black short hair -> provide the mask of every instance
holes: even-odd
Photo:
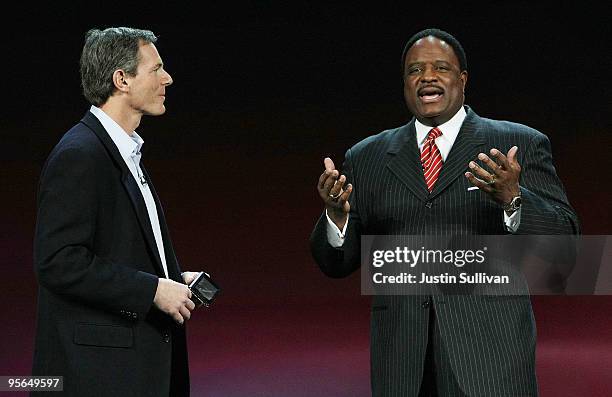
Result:
[[[418,32],[411,37],[406,44],[403,51],[401,61],[401,65],[402,77],[404,77],[405,60],[407,53],[417,40],[425,37],[432,36],[444,41],[452,47],[459,61],[461,71],[467,71],[467,61],[465,52],[459,41],[451,34],[442,30],[434,28],[429,28]]]

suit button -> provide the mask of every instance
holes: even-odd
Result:
[[[134,312],[133,313],[132,311],[131,316],[135,321],[138,317],[138,314]]]
[[[432,208],[432,203],[433,202],[429,201],[427,202],[426,202],[425,206],[428,208]]]
[[[167,332],[163,334],[163,339],[165,343],[169,343],[170,341],[170,334]]]
[[[430,302],[428,299],[426,302],[425,300],[422,304],[422,306],[424,309],[428,309],[430,306]]]

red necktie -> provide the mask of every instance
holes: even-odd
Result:
[[[435,143],[436,138],[442,135],[442,132],[437,128],[432,128],[428,134],[421,154],[421,162],[423,167],[425,180],[427,187],[430,192],[433,190],[433,187],[437,180],[443,164],[441,153]]]

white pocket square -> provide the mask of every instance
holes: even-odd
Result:
[[[469,187],[468,186],[467,191],[475,190],[477,190],[480,189],[476,186],[471,186],[473,187]]]

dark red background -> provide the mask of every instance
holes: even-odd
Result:
[[[384,8],[357,8],[353,5],[283,6],[267,1],[187,10],[180,3],[129,9],[101,2],[88,10],[58,5],[24,9],[6,16],[7,24],[2,28],[4,79],[2,103],[0,229],[2,319],[0,345],[0,375],[26,375],[30,371],[35,324],[36,284],[32,269],[32,247],[37,179],[43,162],[56,142],[88,109],[79,89],[78,60],[86,29],[122,25],[149,28],[161,36],[158,48],[176,83],[167,91],[167,115],[144,119],[138,131],[146,140],[144,158],[162,200],[182,268],[209,271],[224,289],[214,308],[196,311],[189,325],[193,395],[222,396],[369,396],[369,298],[360,295],[358,273],[344,280],[331,280],[321,275],[309,254],[307,238],[322,209],[314,187],[326,155],[341,163],[345,149],[364,137],[406,122],[410,118],[403,104],[399,64],[403,44],[413,32],[435,25],[456,35],[466,49],[470,74],[465,100],[479,115],[525,123],[546,133],[551,139],[557,170],[580,217],[584,234],[609,234],[612,229],[609,148],[610,76],[609,24],[604,22],[604,9],[518,3],[474,9],[437,4],[414,7],[397,3]],[[535,297],[533,301],[538,328],[538,375],[542,396],[604,396],[612,391],[612,297]]]

